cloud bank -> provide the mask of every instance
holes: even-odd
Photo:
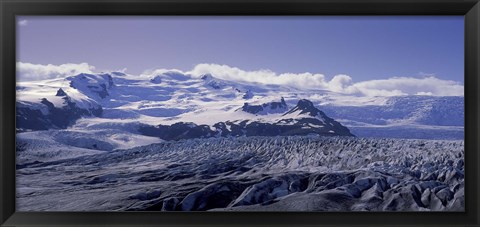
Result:
[[[17,74],[17,81],[30,81],[50,79],[59,78],[63,78],[69,76],[75,75],[81,73],[93,73],[94,67],[86,63],[74,64],[69,63],[67,64],[56,65],[48,64],[49,65],[36,64],[17,62],[16,66]]]
[[[340,74],[335,76],[330,80],[326,80],[323,74],[302,73],[298,74],[289,73],[277,74],[269,70],[245,71],[238,68],[225,65],[209,64],[198,64],[193,70],[188,73],[196,77],[209,73],[218,78],[226,80],[236,81],[251,82],[265,84],[272,84],[290,86],[302,89],[318,89],[347,94],[369,96],[387,96],[410,95],[456,96],[464,96],[464,86],[458,82],[449,80],[443,80],[431,75],[425,75],[420,78],[410,77],[394,77],[386,79],[363,81],[354,83],[352,77]]]
[[[429,76],[424,78],[402,77],[395,77],[387,79],[365,81],[351,84],[343,89],[343,93],[353,94],[360,93],[369,96],[384,96],[407,95],[422,95],[445,96],[464,96],[464,86],[456,81],[446,80],[439,79],[433,76]]]
[[[209,64],[199,64],[194,67],[194,69],[188,73],[196,77],[209,73],[213,75],[214,77],[226,80],[233,81],[251,82],[264,84],[285,85],[300,88],[318,88],[323,89],[326,83],[324,74],[301,73],[299,74],[288,73],[278,74],[269,70],[245,71],[238,68],[225,65]]]
[[[182,75],[190,77],[198,78],[206,74],[210,74],[217,78],[230,81],[234,81],[285,86],[301,89],[327,90],[334,92],[359,96],[387,96],[410,95],[453,96],[464,96],[464,87],[461,83],[450,80],[444,80],[437,78],[433,75],[425,75],[419,78],[415,77],[393,77],[386,79],[373,80],[354,82],[353,78],[347,75],[342,74],[334,76],[331,80],[327,80],[323,74],[313,73],[286,73],[278,74],[269,70],[246,71],[238,68],[226,65],[212,64],[198,64],[190,71],[184,71],[173,69],[157,69],[146,72],[139,76],[146,77],[150,77],[168,72],[174,73],[176,75]],[[45,65],[17,62],[17,80],[22,81],[40,80],[65,77],[82,73],[93,73],[95,67],[85,63],[77,64]]]

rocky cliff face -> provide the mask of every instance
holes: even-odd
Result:
[[[253,114],[258,115],[263,115],[275,113],[283,113],[287,111],[288,107],[283,97],[282,97],[280,102],[273,102],[265,103],[261,105],[252,105],[248,103],[244,103],[244,104],[241,109],[242,111]]]

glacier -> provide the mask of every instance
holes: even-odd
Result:
[[[465,202],[464,189],[464,141],[459,141],[359,138],[349,137],[295,136],[278,136],[274,137],[247,137],[194,139],[162,142],[134,148],[115,150],[76,157],[30,162],[17,167],[17,210],[22,211],[463,211]]]

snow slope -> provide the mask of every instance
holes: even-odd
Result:
[[[432,139],[464,139],[464,101],[463,97],[443,97],[421,96],[400,96],[398,97],[390,97],[383,105],[343,106],[327,105],[321,106],[322,110],[326,113],[351,129],[352,133],[362,137],[385,137],[385,134],[392,138],[409,138]]]

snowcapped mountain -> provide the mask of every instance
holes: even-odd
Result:
[[[396,97],[391,97],[386,101],[384,105],[345,106],[326,105],[321,107],[333,117],[352,120],[361,123],[378,125],[401,124],[414,124],[445,126],[464,126],[464,104],[463,97],[443,97],[421,96],[398,96]],[[352,115],[352,112],[357,114]]]
[[[16,124],[17,131],[37,130],[56,129],[64,129],[73,124],[79,119],[83,117],[92,117],[90,116],[100,117],[103,111],[102,106],[92,99],[77,90],[64,88],[68,90],[66,91],[60,87],[55,92],[56,87],[51,87],[47,88],[42,85],[28,87],[21,87],[20,93],[17,86],[16,118],[17,118]]]
[[[114,85],[113,80],[111,75],[107,74],[103,74],[95,75],[83,73],[75,76],[68,77],[65,79],[70,81],[70,87],[74,88],[92,98],[99,99],[97,98],[104,99],[109,95],[108,90]]]
[[[117,72],[93,74],[84,73],[61,79],[27,82],[19,82],[17,86],[17,132],[53,129],[57,130],[86,132],[94,130],[120,130],[131,136],[144,136],[165,139],[178,139],[220,136],[289,135],[304,135],[308,134],[386,137],[459,139],[463,138],[463,97],[404,96],[394,97],[359,97],[320,90],[299,89],[286,86],[227,81],[208,74],[198,77],[172,70],[153,75],[133,75]]]
[[[388,135],[393,138],[412,138],[435,139],[443,138],[446,139],[463,139],[464,117],[464,101],[463,97],[404,96],[389,97],[382,105],[347,106],[327,105],[320,106],[326,113],[351,129],[357,135],[363,137],[382,137],[382,135]]]
[[[281,136],[304,135],[313,134],[327,136],[353,136],[348,129],[332,119],[328,117],[321,111],[314,107],[312,102],[304,99],[299,101],[297,105],[289,111],[277,118],[273,118],[268,121],[250,120],[218,122],[214,124],[212,128],[208,125],[200,125],[190,122],[186,123],[180,122],[171,125],[143,126],[139,130],[143,135],[159,137],[164,140],[174,140],[198,138],[205,138],[217,136],[227,137],[228,136]],[[282,102],[274,104],[270,103],[257,106],[270,109],[275,106],[274,111],[278,105],[282,105]]]

